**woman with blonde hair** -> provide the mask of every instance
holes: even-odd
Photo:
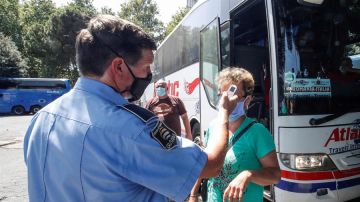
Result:
[[[242,68],[227,68],[221,71],[218,76],[218,81],[220,93],[228,90],[231,85],[236,85],[237,89],[235,93],[241,99],[229,117],[229,144],[222,170],[219,176],[208,179],[207,201],[212,202],[223,201],[230,200],[228,201],[263,202],[263,186],[277,183],[280,179],[280,171],[276,155],[274,142],[270,133],[262,124],[256,122],[246,116],[246,111],[252,99],[252,95],[254,88],[254,79],[250,72]],[[211,123],[207,133],[207,143],[211,145],[211,140],[212,136],[216,136]],[[195,186],[193,192],[197,189]],[[193,196],[193,193],[189,196]]]

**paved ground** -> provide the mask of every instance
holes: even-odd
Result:
[[[28,201],[27,182],[27,176],[26,169],[23,157],[23,138],[28,125],[32,117],[31,115],[25,116],[7,116],[1,115],[0,118],[0,202],[24,202]],[[353,202],[360,201],[360,198],[352,201]]]
[[[32,116],[0,116],[0,202],[23,202],[28,201],[27,182],[27,178],[26,169],[23,158],[23,140],[24,134]]]

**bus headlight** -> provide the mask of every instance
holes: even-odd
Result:
[[[280,153],[280,159],[283,164],[287,167],[291,169],[297,170],[308,171],[322,171],[335,170],[337,169],[335,165],[329,157],[328,155],[324,154],[290,154]]]

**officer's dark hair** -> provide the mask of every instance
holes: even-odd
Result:
[[[75,49],[76,47],[76,60],[81,75],[102,76],[106,69],[114,58],[118,56],[114,52],[121,56],[130,65],[136,65],[136,64],[142,56],[142,50],[145,49],[156,50],[156,44],[154,41],[144,30],[132,23],[117,17],[110,15],[100,15],[91,19],[86,29],[82,29],[78,35],[77,34]]]

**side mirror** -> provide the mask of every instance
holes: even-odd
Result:
[[[323,4],[324,0],[297,0],[298,3],[305,6],[321,6]]]

